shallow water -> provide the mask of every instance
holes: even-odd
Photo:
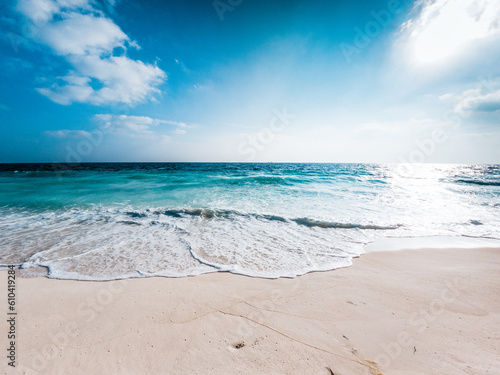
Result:
[[[219,271],[228,271],[253,276],[270,277],[293,276],[316,270],[327,270],[350,265],[352,257],[363,253],[363,246],[377,238],[425,236],[467,236],[500,239],[500,166],[488,165],[267,164],[209,163],[107,163],[71,165],[33,164],[0,164],[0,264],[20,264],[24,268],[42,266],[47,268],[50,277],[95,280],[161,275],[176,277]]]

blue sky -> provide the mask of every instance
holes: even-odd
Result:
[[[0,5],[1,90],[0,95],[0,162],[172,161],[415,162],[500,163],[500,2],[492,0],[352,1],[193,0],[175,1],[83,0],[20,0]]]

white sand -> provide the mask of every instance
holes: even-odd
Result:
[[[103,282],[90,282],[55,280],[44,278],[18,279],[18,312],[17,369],[8,368],[6,356],[2,355],[0,367],[2,373],[15,374],[326,374],[346,375],[379,373],[388,374],[500,374],[500,249],[484,249],[465,249],[413,250],[369,253],[355,260],[353,267],[322,273],[313,273],[293,279],[265,280],[222,273],[179,279],[156,278]],[[0,347],[7,349],[7,324],[1,326]],[[6,285],[6,272],[1,272],[0,282]],[[7,307],[6,293],[2,292],[2,306]],[[243,348],[234,347],[244,341]]]

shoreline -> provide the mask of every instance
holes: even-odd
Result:
[[[49,267],[44,265],[35,265],[31,267],[18,269],[19,276],[23,278],[31,278],[44,277],[56,280],[66,280],[90,282],[108,282],[131,279],[154,278],[169,278],[180,279],[190,277],[195,277],[215,273],[227,273],[251,278],[255,278],[268,280],[285,279],[292,279],[312,273],[323,272],[330,272],[344,268],[348,268],[354,266],[354,260],[373,252],[400,251],[429,249],[433,250],[454,249],[489,248],[500,248],[500,239],[493,238],[435,235],[437,236],[399,237],[392,237],[378,238],[373,241],[368,243],[363,246],[363,252],[356,256],[352,256],[350,265],[342,266],[332,269],[320,269],[309,271],[305,273],[293,276],[265,277],[257,275],[253,275],[225,270],[215,270],[211,272],[184,276],[175,276],[153,275],[104,279],[49,277]],[[0,272],[7,270],[7,265],[3,264],[0,267]],[[23,264],[13,264],[18,267]]]
[[[109,374],[158,373],[226,374],[233,373],[300,374],[304,373],[329,374],[328,367],[336,374],[430,374],[493,374],[500,366],[500,335],[491,328],[500,326],[499,276],[500,266],[500,248],[463,248],[368,252],[354,261],[352,266],[331,271],[309,273],[295,278],[264,279],[219,272],[184,278],[153,277],[101,282],[50,279],[45,277],[17,279],[18,327],[17,366],[15,370],[7,366],[6,358],[0,368],[6,373],[46,374],[63,373],[69,369],[75,374],[98,373],[106,368]],[[6,272],[0,272],[2,282],[6,283]],[[8,339],[2,334],[4,347]]]

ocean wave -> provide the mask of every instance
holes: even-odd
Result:
[[[323,221],[305,218],[293,219],[297,224],[304,225],[309,227],[313,227],[345,229],[356,229],[379,230],[391,230],[396,229],[402,227],[402,224],[393,225],[389,226],[367,225],[362,224],[342,223]]]
[[[486,186],[500,186],[500,181],[495,181],[479,180],[461,179],[457,179],[459,180],[455,180],[455,182],[465,184],[479,185]]]
[[[73,209],[41,214],[11,213],[10,218],[5,218],[0,226],[0,264],[20,264],[23,268],[46,267],[49,277],[88,280],[106,280],[135,277],[159,276],[180,277],[209,272],[223,271],[267,278],[292,277],[313,271],[329,270],[350,265],[352,257],[359,256],[363,251],[361,246],[370,240],[363,233],[352,229],[373,228],[369,226],[342,224],[319,225],[320,221],[305,219],[292,219],[270,214],[243,213],[233,210],[194,208],[161,210],[151,209],[141,211],[113,209],[99,207],[92,209]]]
[[[287,186],[297,183],[306,182],[300,178],[296,178],[281,176],[271,176],[259,175],[257,176],[246,176],[242,177],[226,176],[222,176],[217,180],[220,184],[229,185],[246,185],[250,184],[265,185],[283,185]]]
[[[413,176],[398,177],[398,168],[390,165],[336,164],[258,164],[127,163],[88,164],[76,165],[8,165],[0,165],[0,264],[17,264],[46,267],[50,277],[100,280],[130,277],[164,276],[179,277],[209,272],[224,271],[264,277],[293,276],[313,271],[333,269],[350,264],[352,258],[362,253],[363,245],[376,238],[391,237],[446,235],[500,238],[500,223],[497,210],[500,205],[500,175],[496,166],[420,165]]]
[[[178,218],[185,216],[196,216],[205,219],[212,219],[219,218],[230,219],[235,216],[248,217],[264,220],[294,223],[308,227],[315,227],[337,229],[356,229],[379,230],[391,230],[399,228],[403,226],[402,224],[388,225],[382,226],[371,224],[347,223],[326,221],[307,218],[288,218],[276,215],[251,213],[244,213],[234,210],[227,210],[203,208],[188,208],[184,209],[171,209],[163,211],[154,211],[154,214],[163,214],[171,217]],[[144,213],[134,213],[134,217],[143,217]]]

